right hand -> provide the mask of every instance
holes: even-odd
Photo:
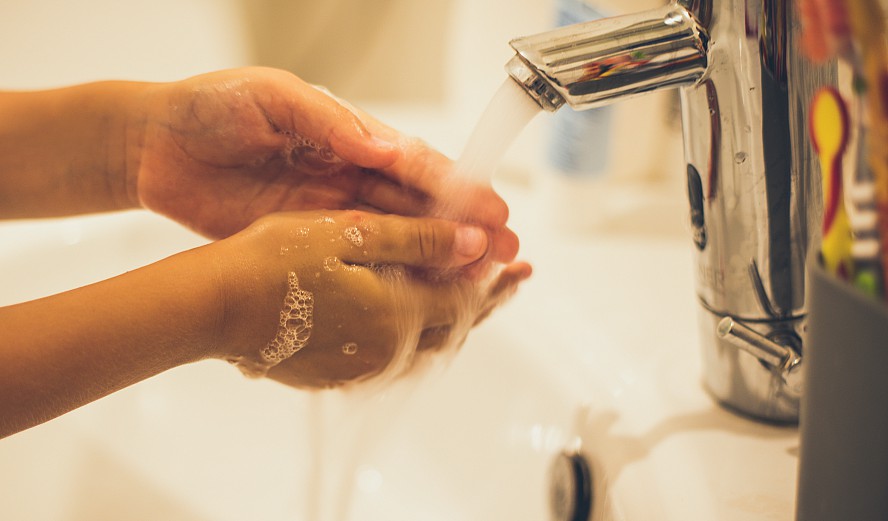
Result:
[[[237,361],[240,366],[292,386],[306,388],[330,387],[404,369],[418,349],[437,349],[462,342],[469,327],[485,317],[530,275],[530,266],[524,263],[508,264],[491,283],[478,283],[461,274],[438,282],[422,274],[423,270],[462,267],[482,258],[487,248],[486,234],[478,228],[443,220],[382,215],[355,211],[276,213],[262,218],[241,233],[208,246],[217,253],[224,311],[218,329],[217,357]],[[260,354],[278,334],[285,297],[296,280],[300,291],[311,293],[311,326],[304,347],[272,366]]]

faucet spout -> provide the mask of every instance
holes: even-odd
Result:
[[[517,54],[506,64],[506,70],[545,110],[554,111],[565,103],[577,110],[583,110],[659,89],[692,85],[704,77],[709,61],[709,37],[691,13],[679,4],[674,4],[643,13],[598,20],[560,28],[545,33],[513,39],[510,44]]]

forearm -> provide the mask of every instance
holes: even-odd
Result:
[[[135,206],[136,196],[129,192],[126,176],[128,151],[139,145],[137,131],[141,126],[132,119],[139,119],[147,84],[132,82],[102,82],[52,90],[29,92],[0,92],[0,218],[48,217],[131,208]]]
[[[208,270],[206,262],[199,262],[197,250],[192,250],[112,279],[57,295],[0,309],[0,437],[31,427],[125,387],[179,365],[218,355],[216,338],[220,319],[218,287],[213,270]]]

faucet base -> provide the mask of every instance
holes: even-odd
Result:
[[[741,350],[725,339],[716,334],[718,323],[726,316],[701,305],[699,312],[699,322],[703,347],[703,373],[704,387],[719,403],[734,411],[758,420],[784,424],[797,424],[799,416],[799,395],[788,388],[779,371],[762,362],[754,356]],[[744,321],[745,325],[768,337],[776,337],[790,335],[800,338],[804,330],[805,316],[769,321]]]

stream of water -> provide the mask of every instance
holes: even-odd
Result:
[[[445,365],[457,346],[444,346],[419,369],[412,368],[409,377],[390,374],[344,390],[318,391],[311,396],[310,415],[307,419],[308,439],[311,449],[311,461],[308,467],[310,488],[306,492],[305,521],[344,521],[349,518],[358,458],[386,433],[387,429],[421,380],[426,380]],[[502,157],[518,135],[541,109],[517,83],[507,78],[484,111],[454,168],[454,183],[463,183],[466,179],[474,183],[490,185],[492,177]],[[471,209],[461,206],[461,201],[457,199],[440,204],[434,211],[435,215],[456,219],[468,215]],[[463,335],[453,333],[454,342],[461,339]],[[464,328],[469,328],[474,320],[468,319]]]

